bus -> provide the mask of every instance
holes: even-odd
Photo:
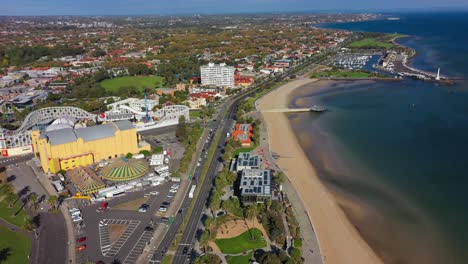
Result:
[[[189,193],[189,197],[191,200],[194,196],[194,194],[196,187],[196,185],[192,185],[192,186]]]

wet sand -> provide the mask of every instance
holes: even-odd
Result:
[[[309,160],[299,144],[295,134],[292,129],[288,119],[285,115],[280,113],[262,112],[268,129],[270,150],[281,155],[276,164],[283,170],[303,201],[318,238],[321,252],[324,263],[350,263],[373,264],[383,262],[364,240],[354,226],[348,219],[333,195],[327,189],[319,179],[316,170]],[[307,85],[309,90],[328,84],[323,81],[319,82],[306,78],[300,78],[284,85],[260,99],[257,105],[260,111],[283,108],[288,107],[290,97],[293,91],[302,86]],[[360,207],[348,201],[347,208],[353,208],[358,212]]]

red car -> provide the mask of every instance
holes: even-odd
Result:
[[[80,243],[86,241],[87,238],[86,237],[83,237],[79,238],[75,241],[78,243]]]
[[[81,251],[85,249],[86,249],[86,245],[82,245],[76,248],[77,251]]]

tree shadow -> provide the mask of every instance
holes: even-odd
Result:
[[[31,188],[28,186],[26,186],[20,190],[17,194],[17,198],[14,202],[13,204],[14,204],[30,191]],[[24,208],[24,203],[23,206]]]
[[[39,204],[43,202],[44,200],[45,202],[46,196],[47,195],[42,195],[42,197],[41,195],[37,201],[37,204]]]
[[[40,227],[41,221],[41,214],[36,214],[38,215],[35,215],[32,219],[33,224],[37,227]]]
[[[7,177],[6,181],[7,179],[7,183],[9,183],[15,180],[16,180],[16,176],[14,175],[10,175],[12,176]]]
[[[7,247],[5,248],[0,249],[0,263],[4,263],[8,258],[11,254],[11,249]]]

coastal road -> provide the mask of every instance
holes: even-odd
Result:
[[[303,70],[317,60],[311,60],[302,65],[294,68],[280,75],[271,77],[259,83],[246,92],[237,95],[232,99],[232,103],[229,107],[227,116],[223,116],[224,105],[215,123],[215,134],[221,128],[222,132],[219,144],[210,163],[208,171],[203,183],[201,183],[201,188],[194,207],[188,221],[187,226],[183,234],[181,241],[178,246],[172,263],[184,263],[189,262],[190,256],[184,254],[185,249],[192,248],[198,228],[197,227],[201,222],[201,217],[207,202],[210,191],[213,187],[213,182],[219,163],[219,158],[221,155],[221,150],[226,141],[226,134],[237,110],[238,105],[242,100],[256,92],[260,86],[273,85],[276,81],[280,81],[291,76],[297,71]],[[175,218],[166,235],[156,251],[154,252],[150,263],[160,263],[176,235],[179,228],[183,221],[184,211],[183,209]],[[191,200],[187,195],[184,200],[183,204],[181,208],[189,208]],[[194,176],[199,180],[199,169]],[[207,150],[210,147],[213,141],[210,141]],[[199,167],[202,168],[203,164]]]

